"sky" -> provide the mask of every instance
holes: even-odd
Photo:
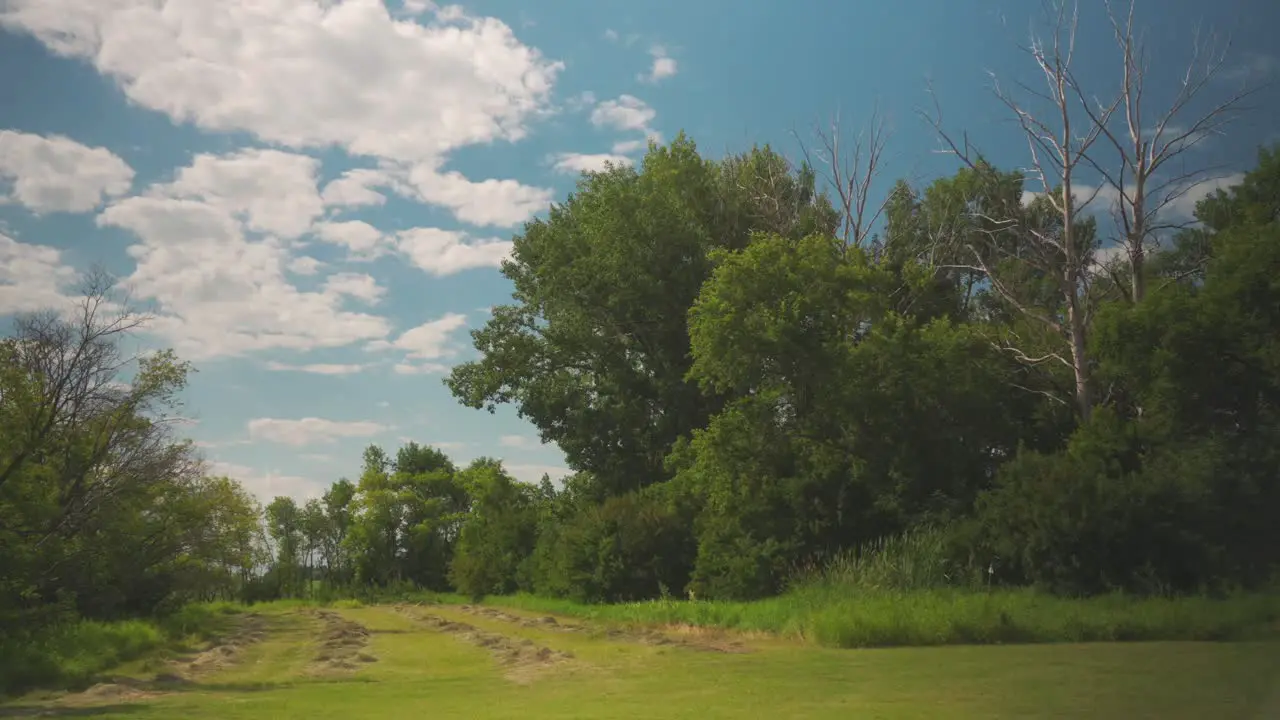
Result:
[[[95,265],[108,269],[155,317],[139,340],[144,349],[170,347],[197,369],[185,393],[183,433],[195,440],[215,473],[233,476],[262,498],[316,496],[338,477],[357,478],[362,448],[375,442],[391,452],[408,440],[438,446],[460,464],[480,456],[498,457],[522,481],[567,474],[563,454],[508,406],[492,414],[458,405],[441,381],[451,366],[476,358],[467,332],[484,325],[491,307],[510,300],[511,285],[497,270],[514,234],[572,191],[580,171],[640,160],[647,140],[668,141],[683,129],[713,158],[765,142],[798,159],[801,139],[838,112],[846,132],[857,131],[878,111],[890,132],[878,189],[901,177],[918,184],[957,169],[917,111],[932,108],[931,85],[948,131],[967,134],[998,166],[1025,166],[1027,146],[992,93],[992,72],[1005,87],[1034,77],[1035,67],[1018,48],[1029,40],[1039,4],[1018,0],[945,0],[744,2],[725,0],[557,0],[541,3],[483,0],[457,6],[402,0],[0,0],[0,318],[68,302],[81,272]],[[1240,84],[1280,80],[1280,50],[1272,45],[1280,4],[1270,0],[1146,0],[1137,9],[1149,48],[1152,108],[1172,97],[1199,31],[1231,40],[1226,63],[1207,100],[1222,98]],[[1258,144],[1280,141],[1280,98],[1266,88],[1224,135],[1206,138],[1188,157],[1230,179],[1253,164]],[[1119,64],[1101,0],[1082,0],[1075,71],[1100,94],[1114,90]]]

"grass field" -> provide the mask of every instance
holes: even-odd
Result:
[[[1280,717],[1280,643],[1273,641],[1006,645],[840,650],[771,635],[667,626],[660,628],[560,617],[507,607],[442,605],[386,605],[321,609],[265,605],[239,616],[236,630],[205,651],[165,660],[139,660],[121,667],[116,677],[78,693],[32,695],[0,707],[0,717],[201,718],[566,718],[1079,718],[1244,719]]]

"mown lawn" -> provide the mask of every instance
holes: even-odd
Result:
[[[366,650],[378,659],[347,672],[316,674],[320,621],[293,608],[262,608],[268,627],[265,639],[246,648],[233,664],[186,684],[149,696],[88,702],[75,696],[37,702],[28,699],[0,708],[0,716],[47,713],[108,718],[564,718],[1111,718],[1214,719],[1280,717],[1280,643],[1272,641],[1055,644],[841,650],[762,635],[732,637],[742,652],[715,652],[689,647],[647,644],[625,632],[605,633],[603,625],[569,633],[559,626],[524,625],[449,605],[409,609],[509,640],[571,653],[574,657],[531,674],[516,675],[487,649],[457,633],[443,632],[386,605],[338,611],[368,629]]]

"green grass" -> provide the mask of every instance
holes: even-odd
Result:
[[[239,612],[239,607],[230,603],[191,604],[170,615],[156,620],[130,620],[114,622],[79,620],[57,624],[33,637],[0,641],[0,696],[40,687],[77,687],[87,685],[98,674],[130,662],[210,639],[224,630],[230,616]]]
[[[842,592],[837,586],[814,586],[774,598],[754,602],[658,601],[611,605],[580,605],[565,601],[526,596],[490,599],[489,604],[615,622],[646,624],[684,624],[780,634],[838,648],[964,644],[1168,640],[1236,640],[1258,637],[1271,631],[1280,619],[1280,597],[1269,595],[1243,595],[1221,600],[1202,598],[1133,598],[1116,595],[1087,599],[1062,599],[1022,589],[985,592],[953,590]]]
[[[480,720],[526,718],[932,718],[997,720],[1001,718],[1157,718],[1175,720],[1271,717],[1280,697],[1270,695],[1280,677],[1280,645],[1274,642],[1077,644],[839,650],[779,639],[748,639],[752,653],[730,654],[651,646],[598,634],[556,632],[467,615],[456,607],[438,606],[426,610],[574,653],[577,659],[527,683],[512,682],[485,650],[422,626],[383,607],[363,607],[339,611],[372,631],[369,650],[380,659],[349,676],[321,677],[307,671],[315,646],[315,622],[295,609],[265,605],[257,610],[269,618],[270,633],[234,666],[156,698],[107,700],[95,706],[27,702],[0,708],[0,714],[48,712],[111,718],[180,718],[218,720],[458,717]]]

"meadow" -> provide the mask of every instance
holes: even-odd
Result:
[[[1053,600],[1020,592],[980,594],[909,593],[828,603],[812,588],[755,604],[675,601],[589,606],[516,595],[473,605],[449,596],[417,596],[378,604],[278,602],[243,607],[227,604],[190,606],[161,622],[80,623],[63,631],[60,661],[62,690],[35,690],[0,707],[0,717],[203,718],[405,718],[425,716],[480,718],[824,718],[1255,718],[1274,717],[1280,710],[1280,651],[1276,599],[1254,595],[1223,600],[1102,598],[1086,601]],[[855,647],[912,644],[927,647]]]

